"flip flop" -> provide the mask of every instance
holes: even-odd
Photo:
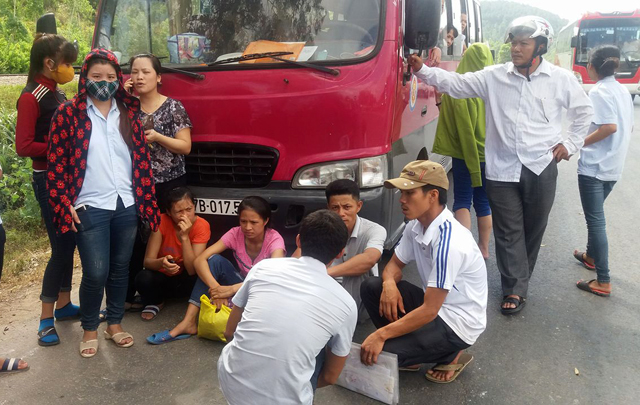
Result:
[[[132,335],[126,332],[119,332],[112,335],[110,334],[106,331],[104,331],[104,335],[105,339],[109,340],[113,340],[116,345],[121,348],[127,348],[131,347],[134,343]],[[122,341],[127,338],[131,338],[131,342],[125,344],[121,344]]]
[[[573,254],[574,258],[580,262],[586,269],[591,270],[595,270],[595,265],[593,265],[587,262],[584,258],[586,256],[586,252],[575,250]]]
[[[469,363],[473,360],[473,356],[466,353],[460,355],[457,364],[440,364],[435,366],[430,370],[437,371],[454,371],[453,376],[449,380],[445,381],[440,380],[435,378],[426,372],[425,377],[428,381],[441,384],[445,384],[453,382],[460,374]]]
[[[164,331],[154,334],[150,336],[146,339],[150,344],[157,345],[172,342],[178,340],[189,339],[192,335],[188,334],[183,334],[173,337],[170,335],[169,330],[164,330]]]
[[[98,350],[98,341],[97,339],[93,339],[88,341],[80,343],[80,355],[85,358],[90,358],[96,355]],[[94,349],[94,353],[83,353],[84,350],[88,350],[89,349]]]
[[[577,288],[584,291],[589,292],[595,295],[602,297],[610,297],[610,292],[605,291],[590,287],[589,283],[591,283],[598,280],[594,279],[593,280],[585,281],[586,280],[581,280],[577,282]]]
[[[147,322],[151,321],[155,319],[162,308],[162,305],[146,305],[144,309],[141,313],[141,319],[146,322]],[[151,314],[152,316],[153,317],[147,319],[147,318],[142,317],[142,314]]]
[[[501,304],[500,308],[503,315],[512,315],[521,311],[524,307],[526,303],[526,299],[521,297],[516,298],[514,297],[509,297],[505,296]],[[514,308],[503,308],[502,305],[506,303],[511,303],[517,306]]]
[[[401,372],[419,372],[421,369],[421,365],[418,365],[418,367],[400,367],[397,369]]]
[[[4,362],[0,368],[0,375],[21,372],[29,370],[30,366],[27,365],[27,367],[19,370],[19,364],[22,359],[18,358],[5,358]]]

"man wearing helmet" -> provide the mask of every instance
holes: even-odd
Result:
[[[516,19],[509,25],[504,42],[511,44],[512,62],[488,67],[481,71],[459,74],[425,66],[417,55],[411,55],[409,62],[418,78],[455,98],[483,98],[486,109],[486,137],[485,154],[487,183],[486,187],[493,215],[497,262],[501,275],[503,298],[500,311],[505,315],[517,313],[524,307],[530,278],[534,268],[556,191],[557,162],[568,159],[582,147],[589,128],[593,111],[589,99],[571,73],[541,59],[553,39],[553,29],[547,21],[538,17],[530,16]],[[562,108],[567,111],[568,137],[562,135]]]

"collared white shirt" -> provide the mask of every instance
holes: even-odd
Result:
[[[448,293],[438,314],[447,325],[467,344],[472,345],[486,328],[487,284],[486,265],[477,244],[470,231],[460,224],[448,209],[444,208],[443,212],[425,229],[418,220],[411,221],[407,224],[400,242],[395,249],[395,254],[402,263],[407,264],[415,261],[425,290],[430,287],[448,290]]]
[[[119,129],[120,116],[116,101],[112,98],[112,103],[106,119],[88,96],[87,97],[87,111],[92,124],[85,175],[81,190],[76,201],[76,206],[82,204],[96,208],[115,211],[118,197],[122,199],[124,206],[129,207],[135,203],[133,191],[132,164],[131,153],[122,136]]]
[[[316,366],[315,358],[327,345],[335,356],[346,357],[349,353],[357,319],[357,311],[355,303],[349,294],[329,275],[324,264],[310,257],[263,259],[251,269],[240,288],[233,298],[234,305],[244,308],[243,314],[235,332],[233,340],[224,347],[218,362],[218,375],[220,387],[228,402],[235,405],[256,404],[313,404],[313,391],[310,381]]]
[[[341,258],[333,260],[332,267],[343,263],[362,253],[369,248],[377,249],[382,255],[387,234],[386,229],[380,225],[372,221],[357,216],[355,225],[345,248],[344,254]],[[343,287],[354,299],[358,308],[359,315],[358,316],[360,322],[369,319],[368,314],[361,300],[360,293],[360,286],[365,279],[371,276],[378,276],[378,265],[377,263],[367,272],[358,276],[351,276],[337,277],[336,280],[340,282]]]
[[[617,131],[604,139],[585,147],[581,150],[577,174],[596,178],[602,181],[616,181],[620,179],[623,169],[633,127],[634,117],[634,106],[628,90],[615,80],[614,76],[609,76],[599,81],[591,90],[589,95],[594,107],[594,117],[589,133],[595,132],[601,125],[612,124],[617,125]]]
[[[488,67],[480,71],[460,74],[437,68],[430,68],[425,65],[415,74],[418,78],[455,98],[482,98],[486,107],[486,136],[485,147],[486,177],[490,180],[508,182],[519,182],[523,165],[538,175],[548,166],[553,157],[553,148],[561,142],[571,155],[577,153],[584,144],[593,112],[591,102],[573,75],[567,70],[555,66],[543,60],[537,69],[530,74],[531,81],[517,71],[512,62]],[[570,123],[567,140],[562,137],[562,108],[567,110],[567,119]]]

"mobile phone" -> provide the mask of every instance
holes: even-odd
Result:
[[[145,119],[143,123],[145,131],[146,130],[150,130],[154,129],[154,120],[152,115],[148,115]]]
[[[75,213],[84,211],[88,208],[83,204],[80,204],[76,206],[75,205],[74,210],[77,212]]]
[[[167,259],[169,263],[175,264],[175,260],[173,259]]]

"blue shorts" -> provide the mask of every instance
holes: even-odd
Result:
[[[482,187],[472,187],[470,174],[467,168],[464,160],[460,159],[452,158],[452,167],[454,187],[454,197],[453,212],[464,208],[470,210],[472,201],[477,217],[491,216],[491,212],[486,191],[485,162],[481,162]]]

